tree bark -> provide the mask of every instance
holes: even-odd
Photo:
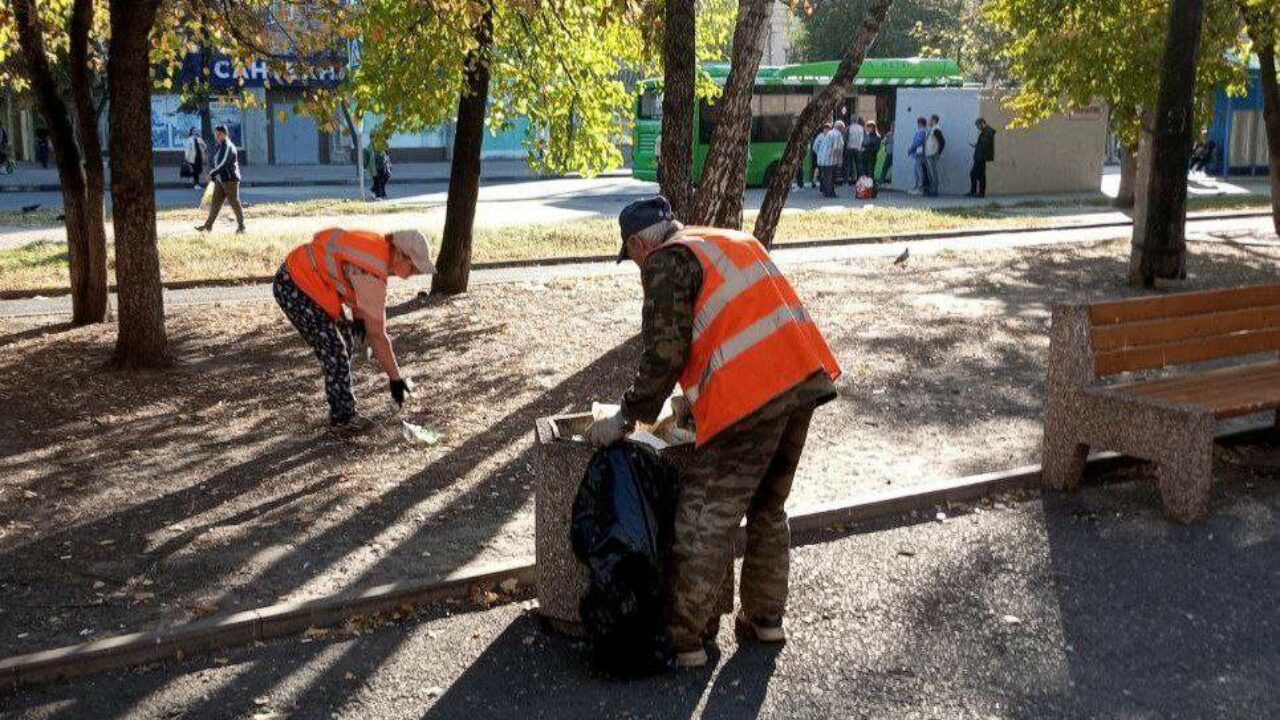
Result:
[[[93,0],[74,0],[69,28],[69,77],[86,182],[84,219],[86,252],[82,308],[86,322],[102,322],[105,318],[108,304],[107,259],[104,204],[105,198],[105,181],[102,148],[98,133],[98,117],[89,65],[89,37],[92,30],[95,9]]]
[[[484,127],[490,80],[490,55],[493,39],[493,4],[489,3],[473,31],[477,45],[466,57],[462,91],[459,100],[443,237],[431,289],[432,294],[456,294],[467,291],[471,261],[474,220],[478,196]]]
[[[1130,266],[1130,284],[1153,288],[1157,279],[1186,279],[1185,219],[1187,186],[1187,170],[1193,136],[1193,100],[1197,59],[1203,15],[1203,0],[1172,0],[1154,123],[1150,171],[1147,189],[1144,232],[1139,246],[1135,248],[1139,263]]]
[[[722,95],[716,102],[718,120],[688,219],[692,224],[740,228],[742,219],[742,197],[745,187],[745,177],[751,122],[751,104],[757,71],[760,63],[772,5],[772,0],[741,0],[738,5],[738,16],[734,34],[731,65]]]
[[[111,156],[111,189],[113,197],[119,330],[112,364],[123,369],[161,368],[171,363],[164,320],[163,298],[157,245],[151,138],[151,92],[150,38],[156,15],[157,0],[111,0],[109,13],[112,45],[108,63],[109,95],[109,145]]]
[[[14,0],[12,8],[26,75],[39,110],[46,124],[59,177],[68,247],[68,263],[74,325],[100,322],[105,318],[106,296],[105,276],[99,288],[95,288],[91,259],[93,255],[91,246],[94,235],[89,226],[88,182],[70,111],[60,92],[48,60],[36,8],[32,0]]]
[[[695,0],[666,0],[664,8],[662,129],[658,170],[661,190],[671,203],[677,217],[687,217],[691,206],[693,139],[692,133],[695,105],[696,56],[695,33]]]
[[[1113,207],[1120,209],[1133,209],[1135,204],[1135,183],[1137,172],[1137,154],[1131,147],[1122,147],[1120,180],[1117,195],[1113,202]]]
[[[1268,146],[1270,193],[1272,204],[1274,231],[1280,236],[1280,89],[1277,85],[1276,38],[1274,29],[1268,39],[1257,43],[1261,77],[1264,122]]]
[[[829,117],[854,80],[866,55],[879,33],[893,0],[872,0],[861,25],[844,55],[829,84],[811,100],[794,122],[791,134],[782,157],[769,185],[754,227],[754,236],[767,246],[771,245],[781,213],[786,202],[792,180],[814,133],[824,118]]]

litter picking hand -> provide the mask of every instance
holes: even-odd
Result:
[[[414,389],[412,381],[406,378],[395,379],[390,381],[389,387],[392,398],[398,407],[403,406],[406,396],[412,393]]]
[[[605,447],[616,443],[626,435],[628,423],[620,411],[614,414],[595,421],[586,429],[585,438],[595,447]]]

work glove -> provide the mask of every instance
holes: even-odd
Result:
[[[414,389],[412,381],[406,378],[395,379],[390,381],[389,387],[392,398],[398,407],[403,405],[407,395],[411,394]]]
[[[628,423],[622,412],[618,411],[614,414],[595,421],[586,429],[585,438],[595,447],[606,447],[619,441],[627,434]]]

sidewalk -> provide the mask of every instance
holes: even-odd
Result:
[[[242,164],[243,187],[295,187],[356,185],[356,169],[349,165],[284,165]],[[19,163],[13,175],[0,175],[0,192],[31,192],[59,190],[57,171],[52,165],[46,169],[30,163]],[[395,164],[391,184],[448,183],[451,165],[448,161]],[[482,182],[511,182],[546,179],[533,171],[524,160],[487,159],[482,162]],[[157,189],[178,189],[190,187],[191,183],[178,178],[178,167],[165,165],[153,168]],[[623,168],[606,172],[603,176],[630,176],[630,169]]]
[[[1259,718],[1280,716],[1280,625],[1275,621],[1274,600],[1280,590],[1280,487],[1237,474],[1220,484],[1214,513],[1204,526],[1173,527],[1160,518],[1149,481],[1088,489],[1079,494],[1005,503],[878,529],[865,527],[793,551],[788,644],[779,649],[737,645],[725,624],[712,666],[639,681],[614,681],[591,673],[583,644],[545,633],[523,603],[470,612],[448,605],[384,625],[354,623],[345,631],[319,633],[138,672],[122,672],[0,696],[5,720],[200,718],[318,719],[679,718],[974,718]]]

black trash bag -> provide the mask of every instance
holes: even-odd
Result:
[[[594,665],[603,671],[621,677],[639,677],[675,669],[675,653],[665,622],[663,595],[663,571],[670,550],[679,472],[653,452],[625,441],[597,451],[592,457],[573,504],[572,543],[575,555],[591,573],[588,591],[580,603],[580,615],[591,644]]]

